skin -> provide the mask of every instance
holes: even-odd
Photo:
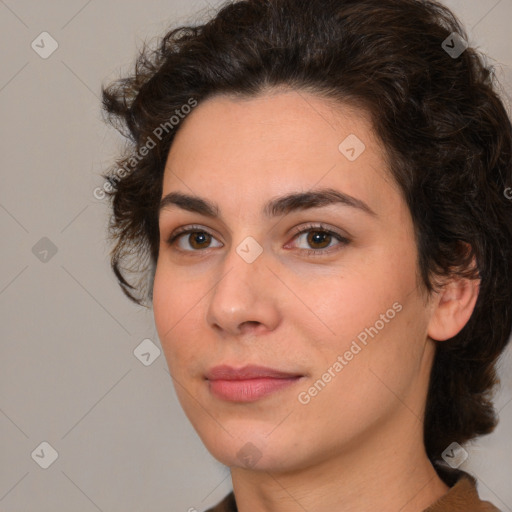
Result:
[[[153,293],[155,323],[179,399],[185,413],[212,455],[230,468],[239,512],[338,511],[420,512],[449,491],[432,468],[423,448],[423,416],[435,340],[445,340],[460,331],[472,313],[479,285],[465,281],[447,281],[443,290],[428,297],[420,285],[411,215],[388,169],[385,152],[364,112],[308,93],[289,90],[268,90],[258,96],[243,100],[228,96],[216,96],[198,105],[180,126],[166,161],[162,197],[177,191],[202,197],[218,204],[221,216],[212,218],[171,205],[160,211],[160,248]],[[303,375],[299,382],[250,404],[229,402],[213,396],[203,374],[220,363],[238,368],[252,363]],[[269,219],[262,212],[265,202],[280,195],[329,187],[365,202],[375,214],[340,204],[295,211]],[[364,329],[374,325],[397,302],[402,308],[350,361],[305,405],[297,397],[324,375]],[[351,133],[365,143],[365,151],[352,162],[337,147]],[[235,250],[250,235],[264,250],[254,262],[248,264]],[[184,234],[172,246],[166,241],[178,228],[198,224],[211,238]],[[310,241],[320,223],[350,239],[348,244],[335,239]],[[247,464],[238,454],[249,450],[247,442],[255,446],[256,463]],[[299,236],[292,229],[314,224],[315,228]],[[317,249],[318,255],[308,254],[306,250]]]

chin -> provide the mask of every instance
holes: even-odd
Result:
[[[225,430],[218,426],[214,429],[207,431],[196,429],[203,443],[212,456],[221,463],[231,468],[235,467],[258,471],[280,472],[291,471],[307,465],[307,455],[300,452],[299,447],[305,448],[300,441],[293,436],[297,435],[284,429],[279,434],[271,429],[266,424],[248,425],[246,421],[243,426],[238,425],[238,429],[232,422],[223,424]]]

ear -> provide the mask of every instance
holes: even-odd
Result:
[[[478,296],[480,284],[480,279],[470,279],[455,277],[447,282],[439,292],[435,295],[431,317],[428,326],[428,336],[433,339],[439,341],[443,341],[451,338],[460,332],[470,318],[475,306]]]

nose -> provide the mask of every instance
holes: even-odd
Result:
[[[258,334],[274,330],[279,324],[281,316],[278,305],[284,302],[277,296],[282,292],[279,281],[267,266],[268,260],[264,250],[254,261],[246,260],[237,251],[235,245],[223,261],[221,277],[217,279],[212,292],[208,297],[209,301],[207,315],[208,325],[225,335],[238,336],[244,334]]]

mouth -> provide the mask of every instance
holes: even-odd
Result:
[[[304,375],[291,372],[286,372],[265,367],[257,366],[246,366],[238,369],[225,365],[215,367],[208,371],[205,376],[210,392],[216,397],[226,401],[246,403],[256,401],[291,386],[296,383],[304,377]]]

